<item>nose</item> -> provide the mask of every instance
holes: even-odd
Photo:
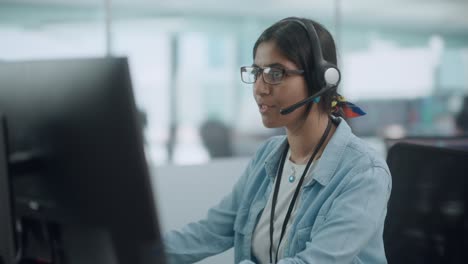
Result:
[[[271,94],[271,88],[269,84],[265,83],[261,75],[257,78],[257,79],[255,83],[253,84],[254,86],[254,92],[256,95],[260,95],[263,96]]]

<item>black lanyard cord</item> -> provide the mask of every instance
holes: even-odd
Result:
[[[270,257],[270,263],[277,263],[279,248],[282,240],[290,217],[305,177],[310,166],[315,157],[327,138],[331,128],[331,121],[329,118],[328,122],[327,127],[322,136],[319,142],[316,146],[312,155],[307,164],[299,181],[290,204],[284,221],[282,227],[280,238],[278,244],[275,259],[277,260],[274,262],[272,260],[273,239],[274,227],[274,219],[275,209],[277,201],[281,179],[282,175],[287,152],[289,148],[289,144],[288,142],[282,154],[279,168],[277,174],[275,187],[272,200],[270,219],[270,249],[269,253]]]

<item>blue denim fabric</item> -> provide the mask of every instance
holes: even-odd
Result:
[[[284,257],[278,264],[299,263],[365,263],[372,264],[387,263],[382,236],[388,201],[391,190],[391,176],[385,160],[365,143],[354,135],[346,122],[339,118],[340,122],[335,133],[327,145],[314,172],[313,180],[303,187],[296,215],[285,243]],[[251,250],[252,234],[271,192],[280,157],[286,141],[286,136],[278,136],[270,139],[261,146],[230,193],[216,206],[210,209],[205,220],[189,224],[179,231],[172,231],[165,234],[164,240],[170,264],[192,263],[227,250],[234,246],[235,256],[234,263],[250,264],[255,263]]]

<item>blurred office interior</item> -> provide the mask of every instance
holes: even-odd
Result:
[[[350,100],[360,105],[368,114],[350,123],[357,135],[363,137],[385,156],[386,150],[384,139],[412,136],[454,136],[462,134],[456,123],[457,114],[462,111],[463,98],[468,92],[468,2],[461,0],[345,0],[268,0],[240,0],[236,1],[214,0],[106,0],[0,0],[0,61],[4,61],[113,56],[124,56],[129,58],[134,89],[144,128],[148,157],[154,165],[177,164],[201,164],[218,157],[250,156],[261,142],[272,135],[284,133],[281,129],[273,130],[264,128],[252,95],[252,87],[240,81],[239,66],[252,64],[252,46],[262,30],[279,19],[288,16],[303,16],[317,20],[329,28],[337,42],[340,67],[344,75],[339,91]]]

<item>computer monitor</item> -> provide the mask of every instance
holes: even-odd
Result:
[[[459,150],[404,143],[397,143],[390,149],[387,160],[392,175],[393,185],[388,208],[384,231],[385,251],[390,264],[396,263],[429,264],[435,263],[454,264],[466,263],[468,256],[468,185],[468,152]]]
[[[453,136],[455,137],[449,136],[408,136],[410,137],[398,138],[384,138],[384,142],[387,149],[388,150],[397,143],[402,142],[413,144],[432,146],[439,147],[464,150],[468,151],[468,136]]]
[[[69,59],[0,63],[0,112],[5,116],[8,174],[11,186],[12,207],[15,230],[15,254],[24,259],[33,259],[47,263],[86,264],[99,263],[133,264],[146,263],[165,263],[150,175],[145,157],[142,132],[134,100],[127,60],[123,58],[86,58],[82,59]],[[2,245],[6,252],[10,247]]]

